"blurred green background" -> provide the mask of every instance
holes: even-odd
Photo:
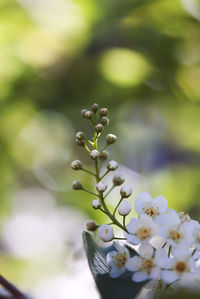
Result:
[[[54,275],[67,268],[72,260],[71,255],[75,247],[82,248],[80,233],[85,219],[94,217],[97,221],[101,218],[90,206],[91,197],[84,194],[71,191],[71,180],[79,178],[89,187],[94,188],[86,175],[71,171],[70,162],[78,158],[87,164],[88,168],[92,167],[86,153],[75,144],[74,135],[77,130],[85,130],[88,136],[91,132],[86,122],[80,116],[80,109],[89,108],[96,101],[102,106],[108,107],[111,124],[105,132],[117,134],[118,142],[110,148],[111,159],[116,159],[122,166],[128,181],[133,185],[134,193],[131,200],[135,199],[138,191],[148,191],[154,196],[161,194],[167,197],[170,208],[188,211],[194,218],[199,219],[200,213],[199,193],[200,157],[200,0],[68,0],[0,0],[0,139],[1,143],[0,152],[1,177],[0,184],[0,214],[1,218],[0,257],[1,272],[28,290],[32,290],[47,273]],[[41,287],[35,298],[52,298],[44,296],[45,288]],[[57,299],[66,297],[56,294]]]

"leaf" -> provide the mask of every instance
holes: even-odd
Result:
[[[106,262],[106,257],[107,253],[114,249],[112,246],[105,248],[99,247],[93,240],[92,236],[87,232],[83,232],[83,238],[84,246],[88,261],[89,265],[91,271],[97,287],[102,299],[122,299],[120,298],[132,299],[136,297],[139,293],[146,282],[138,283],[134,283],[131,279],[129,274],[128,278],[127,275],[114,279],[109,276],[110,269]],[[127,246],[130,251],[130,254],[133,256],[137,254],[133,249]]]

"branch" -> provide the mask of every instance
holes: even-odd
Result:
[[[9,282],[1,275],[0,276],[0,285],[2,285],[8,292],[14,296],[13,299],[30,299],[25,295],[13,285]]]

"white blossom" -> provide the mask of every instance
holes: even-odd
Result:
[[[113,228],[110,225],[105,224],[101,225],[98,229],[98,232],[99,238],[105,242],[109,242],[109,241],[113,240],[114,236],[113,232]]]
[[[148,243],[144,244],[142,244],[139,249],[139,256],[135,256],[131,258],[127,261],[126,266],[127,270],[134,272],[132,279],[135,282],[141,282],[147,280],[158,280],[160,277],[160,272],[161,272],[159,263],[161,259],[167,257],[166,252],[162,249],[160,249],[155,252],[155,257],[154,254],[154,250],[152,246]]]
[[[121,243],[117,242],[114,243],[115,250],[112,251],[107,254],[106,259],[107,264],[109,265],[111,269],[110,271],[110,275],[113,279],[114,278],[121,276],[126,270],[125,264],[130,257],[130,255],[128,249]]]
[[[125,235],[128,241],[136,245],[140,243],[144,243],[149,241],[150,239],[158,234],[159,230],[159,225],[153,222],[152,218],[149,216],[144,214],[139,218],[132,218],[129,223],[126,227],[128,231],[128,233],[125,233]]]
[[[128,200],[123,200],[119,206],[118,208],[118,212],[121,216],[125,216],[129,214],[132,208],[130,202],[126,201]]]
[[[118,167],[118,163],[115,161],[114,160],[110,161],[107,165],[107,169],[113,171],[115,171]]]
[[[168,210],[167,209],[168,204],[166,198],[162,196],[157,196],[156,198],[152,199],[151,195],[145,192],[141,192],[143,193],[139,193],[138,197],[135,202],[135,208],[136,212],[140,215],[145,214],[151,216],[152,218],[156,218],[156,216],[164,213]]]

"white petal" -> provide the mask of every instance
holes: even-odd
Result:
[[[140,257],[136,256],[135,256],[131,258],[126,262],[126,266],[125,264],[127,270],[134,272],[139,270],[142,264],[142,259]]]
[[[125,271],[125,267],[117,268],[119,267],[112,267],[110,273],[110,277],[112,278],[116,278],[123,274]]]
[[[179,244],[173,247],[172,248],[171,252],[174,257],[179,259],[183,259],[183,260],[187,258],[190,254],[190,246],[189,246],[186,244]]]
[[[156,251],[154,260],[155,262],[158,267],[167,269],[171,269],[173,264],[173,260],[168,257],[167,254],[164,249],[160,249]]]
[[[160,273],[161,271],[159,267],[154,267],[151,272],[150,277],[150,278],[154,280],[158,280],[160,276]]]
[[[177,280],[179,277],[174,271],[164,270],[162,271],[161,272],[161,278],[164,282],[169,284]]]
[[[137,199],[140,200],[146,201],[147,202],[152,201],[152,198],[150,194],[146,192],[140,192],[138,195]]]
[[[168,205],[168,203],[165,197],[163,196],[157,196],[154,200],[159,209],[159,213],[161,214],[165,212],[166,212]]]
[[[106,256],[106,262],[108,265],[112,265],[110,264],[113,260],[112,257],[116,255],[117,252],[116,251],[113,251],[109,252]]]
[[[139,220],[136,218],[132,218],[128,224],[127,223],[126,227],[128,231],[128,232],[133,234],[137,231],[139,224]]]
[[[126,236],[127,241],[135,245],[138,245],[140,242],[140,240],[137,236],[129,234]]]
[[[139,253],[142,257],[149,258],[147,257],[152,257],[153,253],[153,251],[154,251],[152,246],[148,243],[144,244],[141,244],[139,248]]]
[[[147,203],[151,202],[152,200],[151,196],[147,193],[145,192],[143,192],[138,194],[138,197],[135,202],[134,207],[136,211],[139,215],[144,214],[144,209]]]
[[[146,280],[150,277],[149,276],[146,272],[139,271],[139,272],[134,273],[132,277],[132,280],[136,282],[141,282]]]

